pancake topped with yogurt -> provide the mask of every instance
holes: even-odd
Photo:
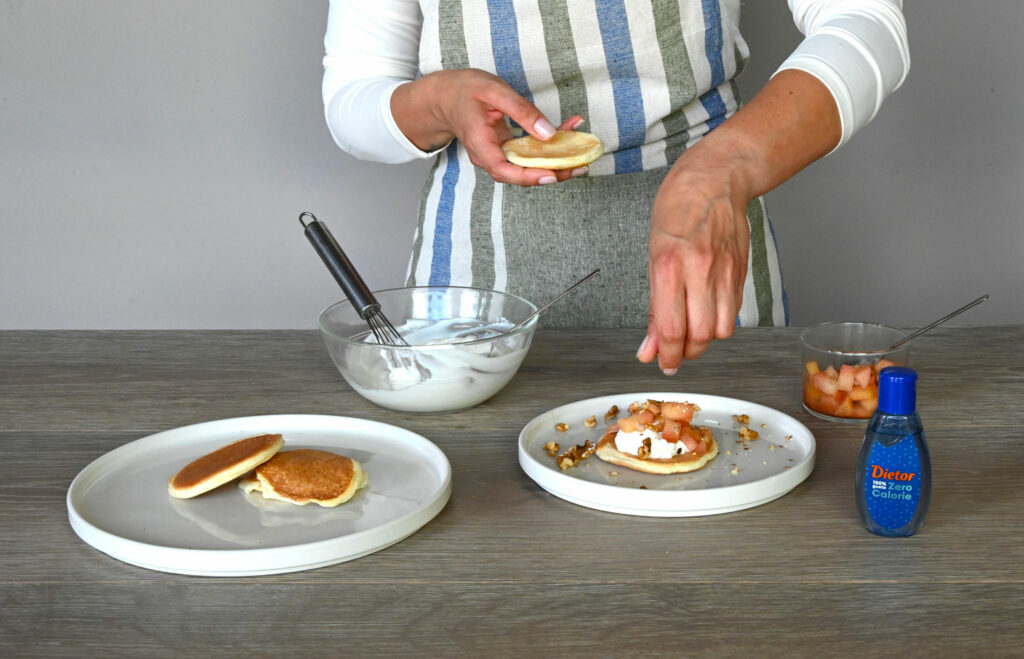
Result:
[[[611,425],[598,443],[595,454],[604,461],[646,473],[663,474],[684,473],[700,469],[717,456],[718,447],[710,428],[691,425],[694,413],[700,409],[693,403],[648,400],[630,408],[630,415]]]

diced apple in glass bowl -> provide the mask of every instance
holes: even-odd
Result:
[[[909,343],[894,351],[888,348],[907,335],[901,330],[883,325],[860,323],[827,323],[805,330],[801,336],[803,369],[803,405],[810,413],[825,419],[853,422],[861,422],[870,418],[878,405],[878,373],[887,366],[907,365],[909,354]]]
[[[812,410],[831,417],[863,419],[870,418],[877,406],[878,398],[878,373],[884,367],[897,365],[892,361],[884,358],[873,364],[864,362],[856,365],[842,364],[838,371],[830,364],[822,371],[817,361],[812,360],[805,363],[805,375],[803,387],[803,403]]]

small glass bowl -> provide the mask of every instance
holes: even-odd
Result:
[[[801,335],[801,348],[803,383],[803,406],[810,414],[826,420],[861,424],[872,417],[878,402],[878,372],[883,368],[894,365],[908,366],[910,343],[905,344],[894,351],[888,348],[908,335],[902,330],[881,324],[849,322],[830,322],[806,329]]]
[[[412,345],[408,347],[382,345],[373,340],[367,324],[348,300],[327,307],[319,316],[318,325],[333,362],[345,380],[356,392],[381,407],[409,412],[449,412],[470,408],[483,402],[498,392],[512,379],[529,350],[537,323],[536,317],[513,332],[506,331],[533,314],[538,308],[523,298],[504,292],[466,287],[433,286],[382,290],[374,293],[384,315]],[[453,342],[452,337],[466,335]]]

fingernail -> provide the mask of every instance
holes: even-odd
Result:
[[[547,139],[554,135],[556,131],[555,127],[546,118],[542,117],[536,121],[534,125],[534,131],[545,139]]]
[[[557,177],[548,175],[550,176],[545,176],[540,178],[538,182],[539,184],[544,185],[553,183],[557,182]]]
[[[587,166],[582,166],[572,170],[571,175],[573,177],[577,177],[585,174],[589,171]]]
[[[574,130],[578,128],[584,123],[585,123],[585,119],[581,118],[580,118],[573,124],[572,129]]]
[[[678,370],[678,368],[665,368],[667,369],[662,369],[663,374],[667,376],[672,376],[676,374]]]
[[[648,343],[648,336],[645,336],[637,351],[636,357],[639,359],[641,355],[644,351]]]

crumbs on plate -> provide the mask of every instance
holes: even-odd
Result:
[[[563,453],[556,457],[556,461],[560,469],[565,470],[576,466],[596,451],[596,445],[589,440],[585,440],[584,444],[572,446]]]

